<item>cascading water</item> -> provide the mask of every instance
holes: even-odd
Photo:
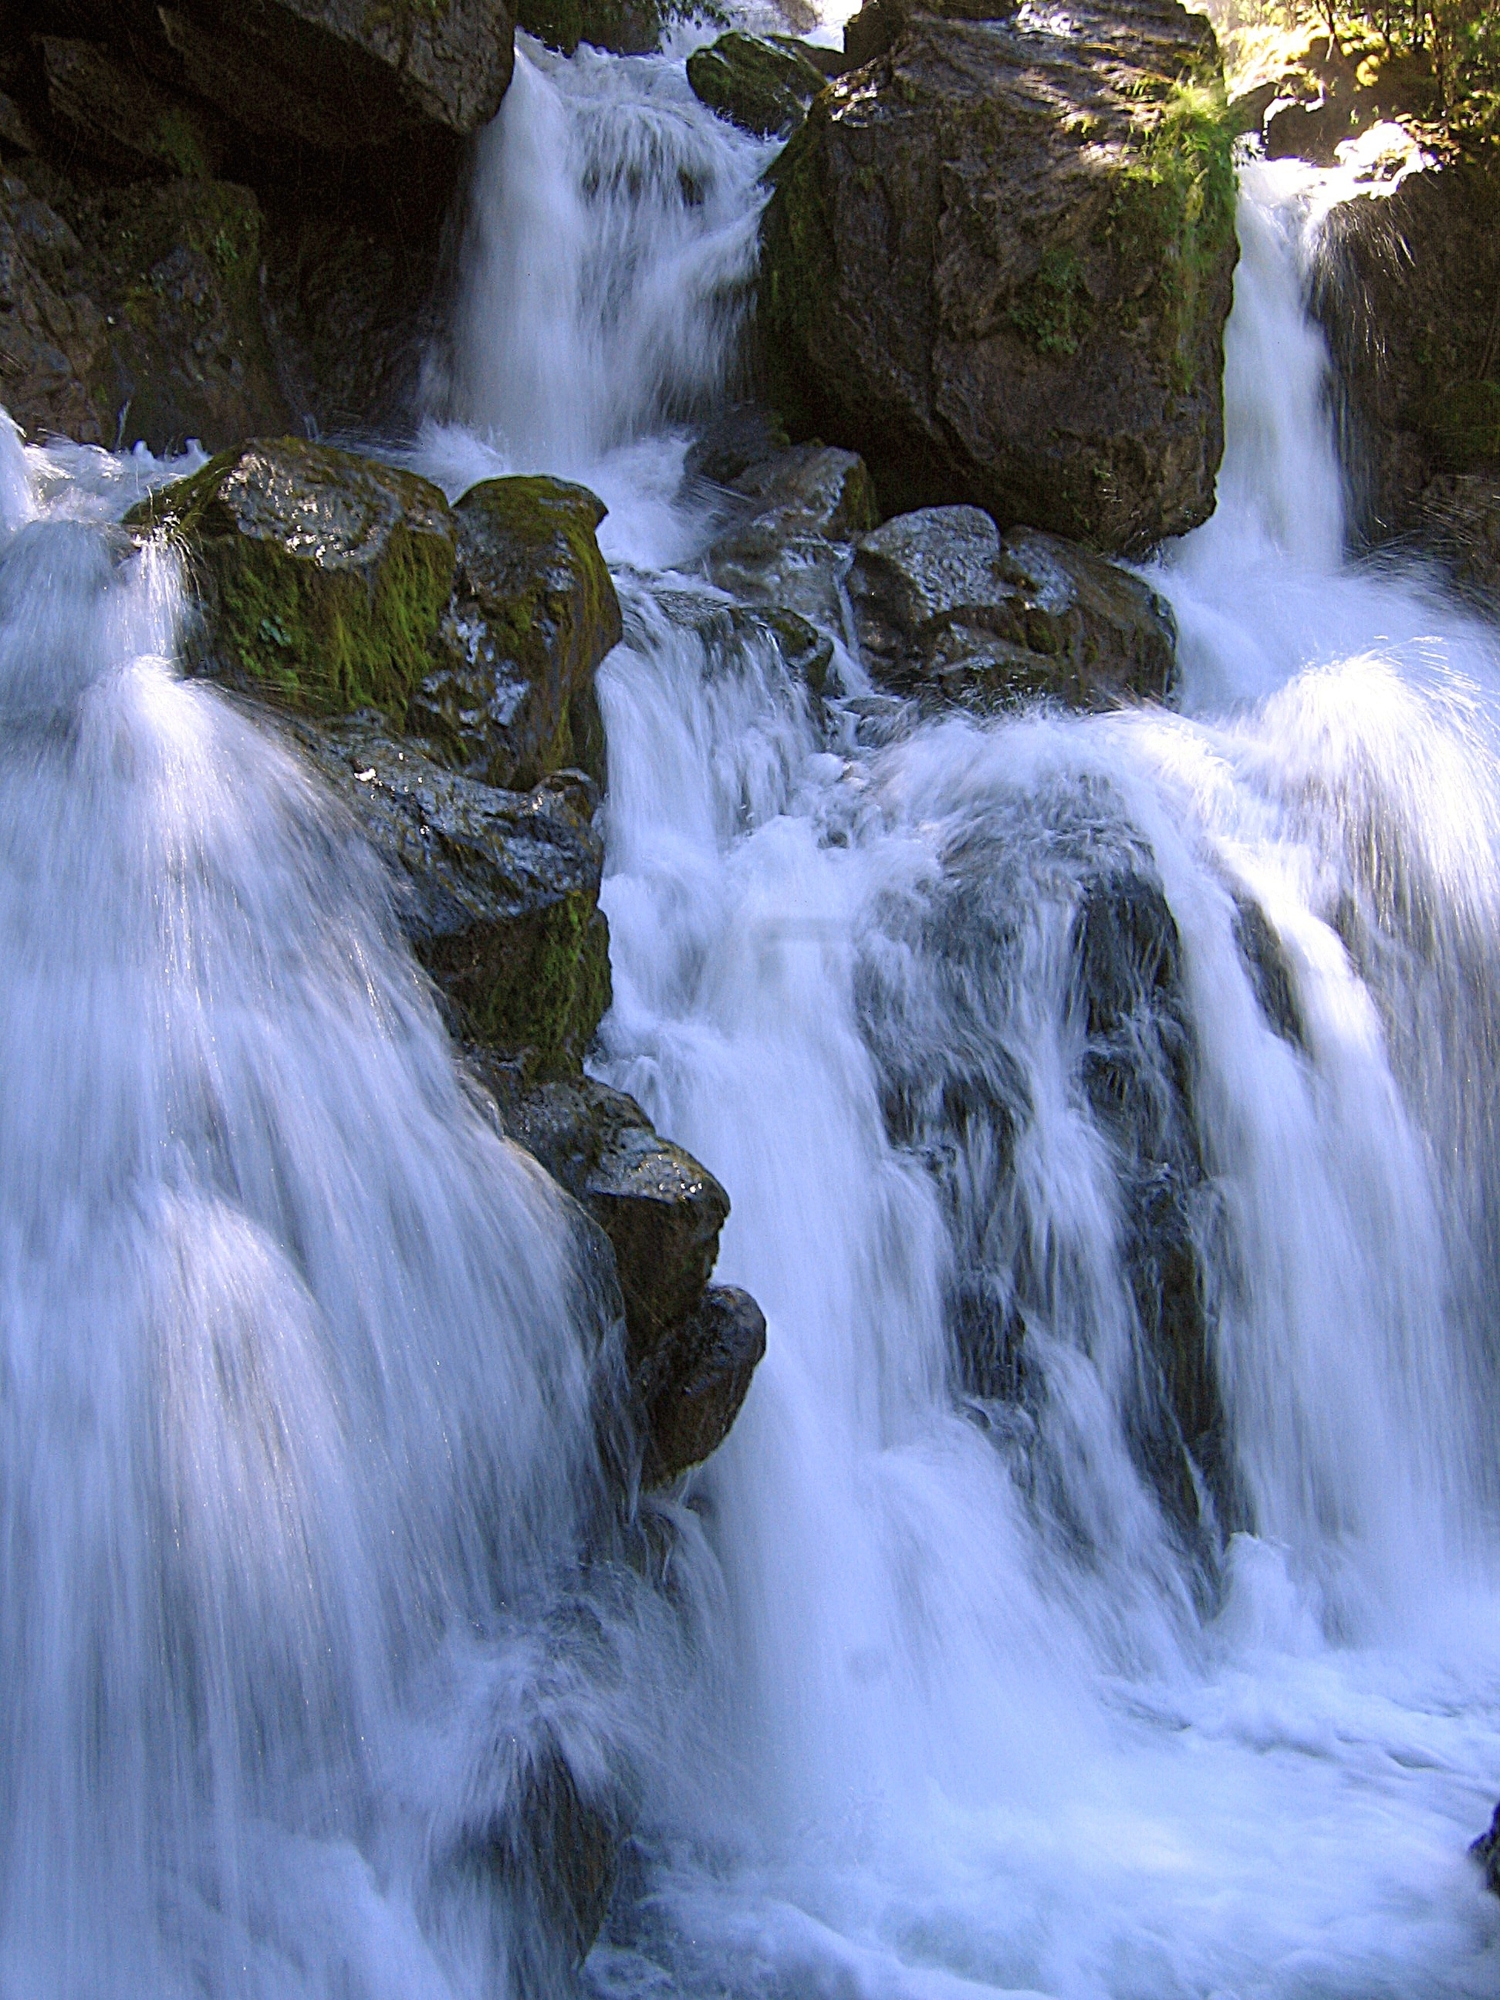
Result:
[[[529,45],[480,161],[455,344],[418,457],[454,490],[497,468],[560,470],[601,490],[628,633],[600,676],[610,742],[608,903],[616,988],[600,1060],[734,1195],[720,1269],[764,1305],[770,1345],[736,1432],[657,1525],[676,1539],[671,1604],[611,1544],[594,1449],[601,1301],[557,1204],[471,1107],[366,858],[293,761],[215,693],[171,676],[175,580],[153,554],[115,565],[105,521],[153,467],[64,452],[0,457],[0,665],[6,1309],[0,1379],[5,1850],[0,1995],[473,1996],[552,1980],[514,1826],[553,1786],[629,1798],[636,1855],[585,1977],[600,1995],[1137,1996],[1464,1996],[1495,1990],[1500,1917],[1462,1851],[1500,1791],[1493,1077],[1497,978],[1497,642],[1421,578],[1342,567],[1340,490],[1298,270],[1308,191],[1289,167],[1248,172],[1227,383],[1229,446],[1215,519],[1159,566],[1181,626],[1182,712],[947,722],[871,741],[841,634],[826,704],[755,639],[724,640],[695,569],[713,507],[683,476],[687,421],[730,391],[763,168],[773,153],[706,114],[672,59],[555,58]],[[1158,1358],[1184,1332],[1212,1365],[1174,1386]]]

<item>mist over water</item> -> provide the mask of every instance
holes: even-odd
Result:
[[[102,525],[172,467],[0,440],[0,1158],[0,1644],[0,1995],[462,2000],[569,1988],[507,1841],[551,1773],[629,1813],[637,1830],[610,1926],[582,1978],[602,1996],[1385,2000],[1490,1995],[1500,1977],[1500,1911],[1464,1852],[1500,1794],[1500,1474],[1496,1307],[1497,639],[1422,575],[1346,564],[1323,346],[1300,302],[1321,185],[1303,169],[1246,169],[1218,513],[1154,567],[1182,632],[1179,708],[869,729],[842,634],[826,703],[756,640],[725,641],[695,563],[714,526],[713,497],[681,482],[690,424],[732,393],[768,148],[709,116],[671,58],[560,60],[523,41],[514,84],[477,164],[455,340],[416,459],[454,492],[498,470],[554,470],[597,487],[628,629],[599,677],[609,736],[608,879],[615,994],[596,1065],[720,1176],[734,1199],[717,1277],[749,1286],[768,1315],[768,1352],[730,1441],[632,1537],[608,1519],[594,1437],[611,1308],[554,1193],[474,1108],[367,854],[296,762],[224,698],[172,669],[181,586],[163,557],[127,554]],[[1146,1470],[1162,1438],[1130,1245],[1146,1181],[1087,1087],[1098,1044],[1078,984],[1079,927],[1119,886],[1176,926],[1179,985],[1112,1057],[1165,1130],[1223,1413],[1222,1459],[1195,1530]],[[1244,943],[1249,905],[1279,938],[1290,1010],[1277,1020]]]

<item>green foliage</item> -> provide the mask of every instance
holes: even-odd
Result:
[[[1037,272],[1009,313],[1011,321],[1041,354],[1070,356],[1076,352],[1092,321],[1092,310],[1085,284],[1081,261],[1072,246],[1054,246],[1046,251]]]

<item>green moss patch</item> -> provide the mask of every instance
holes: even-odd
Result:
[[[424,480],[331,448],[282,438],[223,453],[192,477],[152,496],[128,518],[132,524],[167,530],[183,545],[202,594],[210,657],[218,671],[299,710],[321,715],[374,706],[401,724],[413,690],[429,667],[438,623],[451,589],[455,560],[454,524],[441,492]]]

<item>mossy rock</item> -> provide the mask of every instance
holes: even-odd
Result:
[[[895,8],[891,45],[821,93],[771,172],[775,190],[763,216],[758,328],[768,394],[793,436],[833,439],[867,459],[886,513],[965,501],[988,510],[1002,527],[1035,526],[1110,554],[1141,552],[1209,515],[1223,443],[1223,340],[1236,258],[1232,133],[1212,28],[1171,0],[1070,8],[1067,31],[1043,9],[983,22]]]
[[[516,16],[516,26],[563,53],[571,56],[582,40],[615,54],[640,54],[657,49],[667,11],[654,0],[521,0]]]
[[[413,691],[430,668],[440,619],[449,600],[456,560],[456,528],[442,493],[423,479],[337,449],[286,438],[253,443],[221,454],[190,478],[158,491],[126,517],[129,525],[168,530],[186,551],[203,603],[208,667],[217,675],[310,714],[332,714],[372,705],[400,725]]]
[[[734,29],[710,46],[693,51],[686,64],[688,81],[699,100],[736,126],[758,137],[784,136],[801,123],[806,107],[824,87],[825,77],[789,39],[778,43]]]
[[[453,510],[457,555],[452,598],[442,617],[434,661],[414,694],[408,723],[448,765],[484,783],[525,790],[561,767],[577,768],[602,781],[605,745],[593,682],[597,667],[622,634],[620,606],[594,532],[606,510],[588,489],[546,476],[490,480],[470,490]]]

